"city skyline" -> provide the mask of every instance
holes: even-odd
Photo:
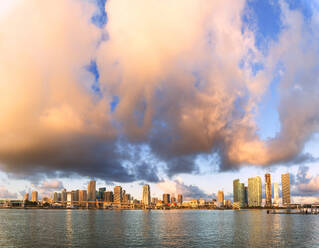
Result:
[[[318,130],[317,89],[319,45],[310,41],[317,40],[319,8],[315,1],[238,1],[230,9],[228,1],[218,4],[204,0],[205,10],[195,0],[161,2],[140,0],[136,3],[126,0],[113,1],[93,0],[63,2],[45,1],[40,5],[35,1],[3,0],[0,4],[0,25],[2,32],[0,67],[0,182],[0,198],[23,198],[26,192],[31,195],[35,188],[41,197],[61,188],[82,188],[90,179],[96,179],[97,185],[111,190],[111,185],[123,185],[135,197],[140,195],[139,184],[149,184],[153,190],[151,197],[159,197],[165,192],[177,194],[180,190],[187,199],[198,193],[203,197],[216,196],[222,186],[226,198],[232,198],[232,182],[235,177],[248,186],[248,178],[261,176],[264,189],[264,174],[271,173],[271,182],[282,182],[279,175],[289,172],[291,176],[291,201],[319,201],[319,141]],[[123,6],[129,6],[131,10],[125,17]],[[165,20],[157,15],[157,10],[166,15]]]

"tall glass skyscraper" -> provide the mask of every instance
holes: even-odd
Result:
[[[272,205],[272,198],[271,181],[271,176],[268,172],[266,175],[265,173],[265,201],[266,207],[271,207]]]
[[[95,180],[91,180],[89,183],[88,188],[88,201],[96,201],[96,182]]]
[[[261,207],[262,199],[262,186],[261,179],[258,175],[257,177],[253,177],[248,179],[248,206],[251,207]]]
[[[143,187],[143,195],[142,197],[143,203],[145,206],[149,206],[151,203],[150,190],[150,186],[147,184],[146,183]]]
[[[240,181],[239,179],[235,179],[234,181],[233,179],[233,202],[238,202],[239,200],[239,194],[238,196],[239,188]]]
[[[282,201],[283,205],[286,205],[291,203],[290,200],[290,182],[289,173],[286,173],[281,175],[282,187]]]

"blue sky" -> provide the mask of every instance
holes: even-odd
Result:
[[[93,52],[87,55],[84,51],[75,50],[77,54],[83,52],[85,59],[78,57],[89,63],[72,68],[72,73],[79,68],[83,69],[82,74],[76,76],[81,82],[87,80],[91,86],[89,96],[86,101],[92,101],[88,112],[80,112],[80,116],[90,115],[100,111],[99,118],[85,119],[85,125],[97,127],[94,131],[99,130],[99,125],[106,125],[105,129],[114,130],[106,142],[101,141],[99,136],[104,137],[105,133],[94,136],[92,143],[86,144],[83,140],[91,140],[91,132],[80,137],[78,141],[84,143],[79,150],[95,148],[88,161],[92,162],[92,170],[88,174],[88,169],[84,167],[78,170],[73,165],[64,171],[63,165],[57,165],[50,161],[47,165],[41,160],[34,160],[30,154],[31,161],[41,161],[37,164],[27,161],[23,164],[37,169],[27,171],[25,175],[22,167],[18,167],[15,160],[7,157],[0,159],[4,169],[0,174],[0,178],[8,191],[1,194],[4,198],[9,191],[21,199],[21,193],[30,191],[35,188],[40,188],[44,181],[61,181],[57,188],[53,187],[43,194],[55,190],[60,190],[61,185],[69,190],[86,188],[88,181],[94,177],[95,169],[97,176],[97,186],[111,189],[117,184],[121,184],[125,189],[139,199],[142,191],[141,183],[151,183],[152,196],[160,197],[163,192],[158,180],[171,181],[178,180],[187,185],[195,185],[207,194],[217,193],[222,188],[226,194],[232,194],[232,180],[238,178],[247,185],[249,176],[262,176],[267,172],[272,173],[272,182],[280,182],[280,175],[287,172],[297,176],[300,166],[308,166],[309,177],[315,179],[319,174],[317,159],[319,155],[318,148],[319,140],[317,134],[317,127],[310,126],[303,139],[296,145],[299,149],[296,156],[289,155],[283,159],[274,159],[261,165],[254,164],[252,159],[242,159],[240,154],[235,158],[230,155],[235,146],[229,145],[227,139],[220,141],[219,133],[212,136],[218,140],[208,148],[201,144],[189,146],[192,141],[200,143],[200,139],[188,136],[185,142],[181,137],[176,138],[175,134],[180,131],[178,122],[171,121],[169,117],[180,114],[171,110],[175,104],[170,102],[175,96],[177,108],[183,109],[184,98],[191,97],[191,93],[179,91],[179,84],[174,88],[169,87],[182,76],[167,71],[173,64],[175,70],[185,71],[185,82],[193,77],[194,93],[202,91],[208,96],[212,89],[207,86],[212,78],[208,76],[210,71],[205,68],[216,64],[210,61],[218,60],[219,51],[213,51],[211,60],[202,55],[189,62],[188,57],[184,57],[178,54],[179,46],[165,50],[169,46],[163,41],[157,48],[173,54],[169,59],[152,50],[149,54],[145,54],[152,45],[148,43],[146,37],[130,42],[123,43],[136,48],[138,52],[129,48],[122,53],[115,50],[123,44],[121,39],[129,32],[112,20],[116,18],[115,14],[106,12],[112,10],[116,14],[116,7],[105,9],[106,0],[84,0],[80,3],[88,2],[95,7],[90,13],[88,29],[92,30],[93,44],[90,48]],[[261,142],[270,142],[286,131],[282,122],[286,115],[279,112],[285,107],[286,99],[286,91],[281,90],[291,78],[287,75],[294,66],[290,64],[288,58],[285,65],[286,54],[279,56],[283,34],[291,29],[286,19],[290,18],[296,23],[302,22],[303,30],[310,29],[310,39],[317,37],[315,30],[311,29],[317,13],[316,4],[308,1],[299,1],[285,0],[281,1],[263,0],[247,0],[241,12],[241,32],[246,42],[251,41],[247,33],[253,34],[254,44],[244,53],[249,59],[250,80],[260,80],[259,76],[267,79],[267,88],[256,103],[253,119],[257,127],[256,133]],[[240,111],[245,111],[253,94],[249,90],[239,87],[241,78],[235,88],[242,93],[237,96],[238,101],[233,101],[236,106],[233,116],[241,123],[244,118],[240,119]],[[308,154],[312,158],[297,163],[291,162],[301,154]],[[141,27],[132,25],[137,31],[132,34],[137,35],[145,29],[148,33],[147,24],[142,22]],[[155,96],[153,101],[148,100],[154,96],[148,92],[152,84],[158,84],[155,88]],[[137,56],[133,63],[129,56],[130,68],[126,68],[128,62],[124,59],[131,54]],[[172,142],[183,143],[182,148],[168,145],[162,142]],[[192,54],[196,50],[192,44],[190,53],[187,46],[181,53]],[[135,73],[140,67],[146,71],[150,70],[150,74]],[[158,67],[165,68],[165,74],[156,74]],[[126,120],[128,113],[132,115],[137,122],[137,126],[131,119]],[[10,162],[19,168],[14,170],[7,169]],[[148,133],[143,131],[148,125],[155,125]],[[273,65],[270,76],[262,74]],[[162,29],[158,28],[160,35],[155,37],[162,42]],[[154,120],[148,124],[148,116],[154,114]],[[125,78],[129,78],[135,86],[125,83]],[[54,170],[62,172],[60,177],[54,176]],[[123,33],[123,37],[116,37],[118,29]],[[106,161],[100,162],[101,154],[105,154]],[[227,125],[231,126],[235,125],[233,120],[228,120]],[[182,116],[186,118],[191,113],[186,111]],[[140,61],[138,56],[142,58],[146,57],[146,63]],[[182,29],[178,22],[171,25]],[[73,152],[66,147],[65,154]],[[200,100],[194,101],[193,105],[200,104]],[[221,67],[228,62],[222,61],[219,66]],[[111,149],[115,146],[121,147],[115,151]],[[43,45],[42,49],[54,50]],[[244,63],[237,66],[244,70]],[[69,157],[63,157],[63,162],[68,161]],[[46,113],[49,117],[52,105]],[[133,111],[129,111],[130,105],[134,105]],[[149,110],[151,106],[158,104],[154,109]],[[92,44],[84,40],[83,45]],[[311,71],[317,72],[318,68],[314,67]],[[123,182],[116,182],[115,178],[119,178]],[[218,41],[208,42],[211,46]],[[130,172],[122,177],[123,171]],[[85,4],[84,12],[89,11]],[[231,81],[237,83],[235,76]],[[77,142],[73,141],[72,145],[77,146]],[[217,33],[212,39],[218,39]],[[152,16],[145,16],[153,21]],[[163,40],[172,38],[168,35]],[[158,60],[149,59],[157,56]],[[81,105],[80,100],[74,105]],[[139,15],[132,16],[137,20]],[[158,26],[166,21],[163,19]],[[180,93],[172,96],[175,91]],[[277,60],[274,66],[272,60]],[[144,79],[146,83],[141,88]],[[66,108],[69,114],[73,112]],[[132,152],[127,152],[131,146]],[[314,191],[312,195],[319,196]],[[46,173],[48,166],[51,170]],[[34,171],[35,177],[30,176]],[[165,135],[168,139],[163,141]],[[78,44],[75,40],[72,44]],[[298,20],[301,15],[302,21]],[[187,125],[182,128],[188,129]],[[298,191],[301,196],[303,192]],[[297,74],[293,74],[295,79]],[[277,44],[279,48],[275,49]],[[145,50],[140,48],[144,46]]]

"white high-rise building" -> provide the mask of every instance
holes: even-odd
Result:
[[[38,200],[38,192],[37,191],[33,191],[32,194],[32,200],[33,202],[37,202]]]
[[[143,203],[145,206],[149,206],[151,203],[150,190],[150,186],[147,184],[143,186],[143,193],[142,200],[143,198]]]
[[[278,183],[275,182],[273,185],[274,191],[274,196],[273,205],[276,207],[280,206],[279,205],[279,187]]]
[[[282,201],[283,205],[287,205],[291,203],[290,200],[290,177],[289,173],[286,173],[281,175],[282,187]]]

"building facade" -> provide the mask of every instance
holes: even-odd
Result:
[[[218,193],[218,202],[222,204],[224,203],[224,192],[221,190],[219,190]]]
[[[287,205],[291,203],[290,198],[290,177],[289,173],[286,173],[281,175],[282,189],[282,201],[283,205]]]
[[[123,197],[122,188],[121,186],[115,186],[114,189],[114,202],[117,203],[121,203],[123,199],[121,198]]]
[[[37,202],[38,200],[38,192],[37,191],[33,191],[32,194],[32,200],[33,202]]]
[[[29,201],[29,193],[25,193],[24,197],[24,201]]]
[[[150,186],[147,184],[146,183],[143,187],[143,192],[142,199],[143,203],[145,206],[149,206],[151,203],[151,199]]]
[[[170,194],[163,194],[163,203],[165,204],[169,204],[170,202]]]
[[[238,202],[239,200],[238,191],[239,193],[239,188],[240,180],[238,179],[234,180],[233,181],[233,202]]]
[[[262,201],[262,186],[261,179],[258,175],[257,177],[253,177],[248,179],[248,206],[251,207],[261,207]]]
[[[105,192],[104,193],[104,201],[107,202],[113,202],[113,192],[111,191],[107,191]]]
[[[95,180],[91,180],[89,183],[88,188],[87,195],[88,193],[88,201],[96,201],[96,182]]]
[[[272,195],[271,180],[271,176],[268,172],[266,175],[265,173],[265,206],[267,207],[271,207],[272,205]]]
[[[183,198],[182,194],[178,194],[178,198],[176,199],[178,199],[178,203],[181,204],[183,203]]]
[[[274,191],[274,198],[273,205],[276,207],[280,206],[279,205],[279,187],[278,183],[275,182],[273,185]]]
[[[61,200],[62,202],[66,202],[67,200],[67,193],[66,189],[63,189],[61,192]]]

